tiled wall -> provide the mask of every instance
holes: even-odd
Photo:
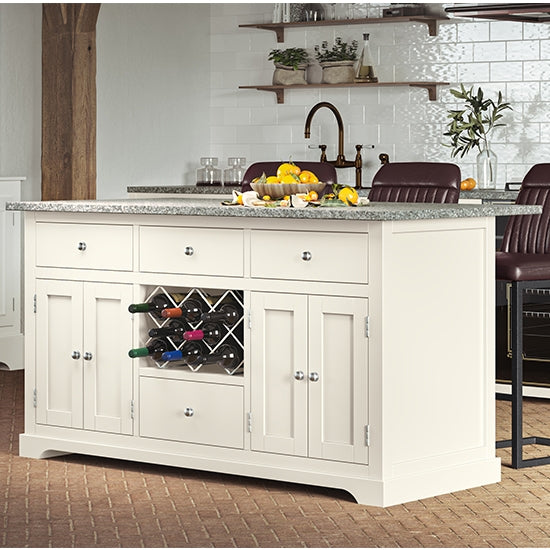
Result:
[[[550,161],[550,24],[456,20],[439,24],[438,36],[430,37],[426,25],[416,23],[286,29],[284,44],[277,45],[274,32],[239,28],[239,24],[271,21],[272,4],[211,4],[211,154],[218,156],[223,168],[228,156],[245,156],[249,162],[272,159],[317,160],[320,151],[308,149],[308,145],[328,144],[328,158],[333,159],[336,153],[337,127],[332,113],[325,109],[315,114],[310,141],[303,138],[305,118],[311,107],[320,101],[329,101],[339,109],[345,124],[345,154],[353,160],[356,143],[376,146],[364,151],[363,184],[370,182],[379,165],[378,154],[386,151],[394,161],[421,160],[452,161],[449,148],[443,146],[447,109],[457,106],[448,89],[462,82],[466,86],[481,86],[489,97],[496,98],[499,89],[513,106],[513,112],[506,111],[506,128],[498,128],[493,132],[492,147],[499,159],[498,186],[503,187],[506,181],[519,181],[533,163]],[[372,51],[378,64],[376,73],[380,81],[435,80],[450,82],[451,86],[439,88],[437,101],[429,102],[426,90],[402,88],[341,89],[286,91],[284,104],[277,105],[274,93],[238,89],[239,85],[270,84],[274,67],[266,58],[271,49],[296,46],[312,48],[324,40],[361,38],[363,32],[369,32]],[[456,159],[464,177],[475,176],[475,154],[471,153],[466,157]],[[352,182],[353,170],[344,170],[338,173],[340,182]]]

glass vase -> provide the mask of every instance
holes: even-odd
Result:
[[[477,186],[481,189],[496,189],[497,164],[497,156],[490,148],[490,146],[487,142],[484,147],[478,155],[476,159],[477,165]]]

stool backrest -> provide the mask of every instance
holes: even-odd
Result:
[[[244,175],[241,187],[243,192],[251,190],[250,184],[254,178],[259,177],[264,173],[268,176],[272,175],[276,175],[277,169],[284,161],[268,161],[266,162],[259,162],[251,164],[247,169]],[[318,177],[319,181],[331,185],[337,182],[336,170],[334,166],[328,163],[316,161],[292,161],[303,170],[308,170],[312,172]]]
[[[501,251],[505,252],[539,254],[550,254],[550,163],[541,163],[533,166],[524,178],[515,204],[541,205],[544,209],[541,215],[529,215],[511,216],[506,226],[501,247]]]
[[[369,201],[384,202],[444,203],[457,203],[459,198],[461,175],[459,167],[455,164],[447,163],[417,162],[402,162],[398,163],[389,163],[382,166],[373,178],[372,188],[368,195]]]

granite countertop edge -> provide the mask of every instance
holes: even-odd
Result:
[[[239,217],[351,220],[377,221],[458,218],[532,214],[542,213],[542,207],[530,205],[498,204],[428,204],[396,203],[372,203],[366,206],[350,207],[315,208],[310,206],[304,209],[231,206],[222,205],[220,201],[212,199],[123,199],[117,200],[64,201],[23,201],[6,203],[6,210],[19,211],[85,213],[171,215],[192,216]]]

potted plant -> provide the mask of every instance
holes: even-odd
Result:
[[[475,148],[479,151],[476,159],[477,167],[478,187],[483,188],[494,188],[496,183],[497,157],[490,147],[489,137],[493,129],[500,126],[505,126],[504,122],[499,122],[503,116],[502,111],[512,108],[510,104],[503,101],[502,94],[499,90],[496,103],[491,99],[485,98],[483,90],[479,87],[475,94],[472,86],[468,91],[462,83],[459,89],[450,89],[451,94],[458,99],[464,100],[464,105],[462,109],[448,111],[449,124],[444,135],[450,137],[453,158],[459,154],[463,157],[471,150]]]
[[[273,85],[280,85],[307,84],[305,77],[305,72],[309,59],[309,53],[303,48],[288,48],[283,50],[277,49],[273,49],[269,54],[268,60],[273,61],[275,66],[273,77]]]
[[[358,41],[354,40],[351,43],[343,42],[341,37],[336,37],[335,41],[331,48],[329,49],[327,40],[322,42],[321,47],[315,45],[315,56],[323,69],[323,82],[330,84],[353,82],[355,77],[354,64],[357,58]]]

